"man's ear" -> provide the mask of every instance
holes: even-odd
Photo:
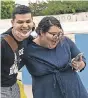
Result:
[[[32,32],[33,31],[35,30],[35,23],[33,22]]]

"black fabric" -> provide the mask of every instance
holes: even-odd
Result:
[[[15,39],[12,34],[12,28],[10,28],[10,29],[1,35],[1,86],[3,87],[7,87],[11,86],[15,83],[17,79],[16,80],[17,74],[18,73],[16,73],[9,75],[11,66],[14,64],[14,58],[15,60],[14,54],[11,48],[8,44],[8,43],[2,38],[8,34],[12,36],[15,40],[17,42],[18,46],[18,50],[19,52],[22,48],[24,51],[24,49],[27,45],[30,41],[31,43],[32,37],[30,37],[27,39],[21,42],[19,42]],[[19,64],[23,63],[21,61],[23,54],[22,52],[22,54],[18,54],[19,56],[19,61],[17,61],[21,63]],[[21,65],[20,69],[22,67]]]

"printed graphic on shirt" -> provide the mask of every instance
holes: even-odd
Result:
[[[18,71],[17,60],[17,56],[15,52],[14,54],[14,64],[10,67],[10,71],[9,75],[16,74]]]
[[[24,48],[23,48],[19,50],[19,56],[23,55],[24,53]],[[21,59],[21,57],[19,60],[20,63]]]
[[[24,52],[24,48],[23,48],[19,50],[19,57],[21,54],[22,56]]]
[[[24,54],[24,48],[21,49],[17,52],[19,53],[18,56],[19,54],[18,58],[16,53],[14,53],[14,64],[10,67],[10,71],[9,75],[15,74],[18,73],[18,63],[20,63],[21,59],[20,60],[20,56]]]

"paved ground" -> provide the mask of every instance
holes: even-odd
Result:
[[[27,96],[27,98],[33,98],[32,93],[32,85],[26,85],[25,83],[24,88],[25,93]],[[17,79],[22,80],[22,72],[20,70],[18,73]]]
[[[27,98],[33,98],[32,93],[32,86],[30,85],[24,85],[25,94],[27,95]]]

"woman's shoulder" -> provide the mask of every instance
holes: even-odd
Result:
[[[72,40],[67,37],[65,35],[61,41],[60,40],[61,45],[67,44]]]
[[[65,36],[64,37],[64,41],[71,41],[71,39],[69,37]]]
[[[65,36],[64,36],[62,40],[61,40],[59,45],[58,43],[58,47],[71,47],[71,46],[73,42],[71,39]]]
[[[63,42],[63,43],[67,44],[71,45],[70,44],[74,43],[69,37],[65,36],[64,35]]]

